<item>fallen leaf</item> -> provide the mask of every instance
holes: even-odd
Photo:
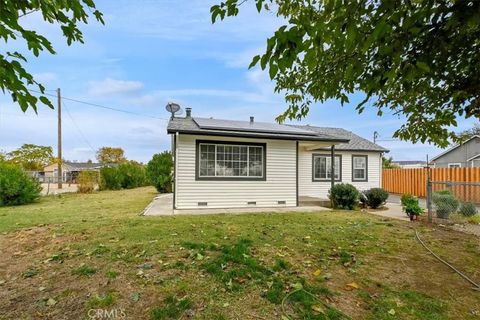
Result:
[[[51,306],[55,305],[57,302],[55,299],[51,298],[49,298],[46,303],[46,305]]]
[[[388,312],[388,314],[392,315],[392,316],[396,314],[394,313],[396,313],[394,309],[390,309]]]
[[[320,269],[316,269],[313,273],[313,275],[317,277],[320,276],[321,272],[321,270]]]
[[[325,313],[325,311],[322,306],[318,305],[313,305],[312,308],[312,310],[317,312],[320,313]]]
[[[359,285],[355,282],[350,282],[352,283],[348,283],[346,286],[347,291],[348,290],[359,289]]]

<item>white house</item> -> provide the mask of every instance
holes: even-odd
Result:
[[[174,157],[174,209],[264,207],[292,207],[301,205],[302,199],[327,199],[328,192],[333,183],[351,183],[361,190],[381,186],[381,155],[388,150],[346,130],[338,128],[326,128],[310,126],[297,126],[257,122],[251,116],[250,121],[234,121],[192,117],[190,108],[186,109],[186,117],[172,117],[168,125],[167,131],[172,137],[172,150]]]

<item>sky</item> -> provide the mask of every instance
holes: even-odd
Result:
[[[168,114],[164,107],[170,100],[179,104],[184,108],[191,107],[193,116],[212,117],[220,119],[247,120],[253,115],[257,121],[271,122],[287,108],[281,95],[274,93],[274,83],[269,80],[268,72],[257,68],[247,69],[252,57],[265,51],[266,39],[285,22],[271,14],[258,14],[253,5],[243,4],[239,16],[212,25],[209,10],[219,0],[197,0],[181,1],[161,0],[115,1],[97,0],[96,5],[105,15],[105,26],[91,20],[88,25],[81,25],[85,42],[68,46],[57,26],[44,23],[40,15],[31,14],[22,18],[23,25],[33,28],[51,40],[56,51],[55,56],[45,53],[36,58],[28,54],[27,68],[47,89],[51,95],[60,87],[63,98],[63,154],[65,159],[83,161],[95,158],[95,151],[102,146],[123,147],[128,159],[146,162],[156,153],[170,149],[170,140],[166,132]],[[392,133],[403,123],[402,119],[392,115],[376,116],[376,109],[367,106],[366,111],[359,115],[354,108],[360,97],[353,94],[350,104],[342,106],[335,100],[314,104],[307,117],[296,124],[305,124],[344,128],[370,140],[376,130],[379,134],[378,143],[390,150],[390,155],[396,160],[424,160],[427,154],[431,157],[439,153],[439,149],[429,145],[392,140]],[[41,105],[36,115],[31,109],[24,114],[11,100],[9,96],[0,94],[0,151],[10,151],[26,143],[51,146],[55,149],[57,145],[57,126],[56,111]],[[473,127],[473,120],[459,120],[457,131]],[[68,98],[129,112],[124,113],[67,100]],[[24,53],[28,53],[23,43],[12,43],[7,46]]]

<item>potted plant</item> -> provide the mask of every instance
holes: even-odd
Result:
[[[401,198],[401,202],[403,210],[409,217],[411,221],[416,220],[418,220],[418,216],[423,213],[423,209],[419,206],[418,198],[410,194],[403,194]]]

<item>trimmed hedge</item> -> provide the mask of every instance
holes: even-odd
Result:
[[[365,196],[365,202],[370,208],[375,209],[379,207],[384,204],[388,198],[389,194],[384,189],[380,188],[373,188],[362,192]]]
[[[142,164],[134,161],[130,161],[121,164],[116,167],[105,167],[100,170],[100,190],[118,190],[123,188],[128,189],[139,187],[147,185],[147,180],[145,168]]]
[[[17,205],[30,203],[36,201],[40,196],[42,188],[38,180],[30,176],[17,165],[5,163],[0,163],[0,206]]]
[[[165,193],[172,192],[172,175],[173,161],[171,153],[166,151],[159,154],[155,154],[152,158],[148,163],[146,167],[147,176],[151,184],[154,185],[158,192]]]
[[[329,191],[328,197],[332,202],[334,208],[351,210],[355,209],[358,205],[359,201],[360,193],[352,184],[346,184],[340,183],[342,184],[335,184]]]

